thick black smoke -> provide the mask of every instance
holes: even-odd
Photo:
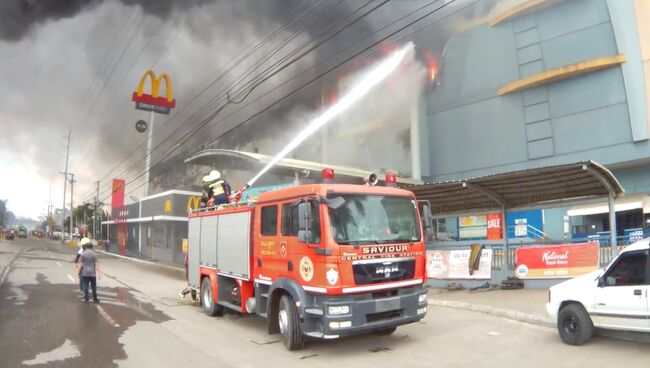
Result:
[[[47,21],[73,17],[79,13],[105,1],[103,0],[1,0],[0,5],[0,40],[19,41],[36,25]],[[216,0],[118,0],[126,5],[140,6],[144,12],[165,19],[176,9],[185,9],[212,2]]]

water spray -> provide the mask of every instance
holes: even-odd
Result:
[[[409,43],[400,49],[394,52],[387,58],[372,69],[348,92],[333,105],[310,122],[308,126],[304,129],[295,137],[258,173],[246,183],[244,187],[232,195],[233,201],[238,201],[245,190],[252,185],[263,175],[298,146],[314,133],[338,116],[343,112],[370,92],[370,90],[384,80],[397,68],[407,55],[413,51],[414,47],[413,43]]]

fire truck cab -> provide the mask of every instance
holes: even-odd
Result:
[[[280,333],[286,347],[291,350],[301,349],[306,338],[333,339],[353,334],[371,332],[390,334],[399,326],[421,320],[426,315],[425,264],[425,250],[423,228],[417,201],[412,192],[394,187],[324,183],[303,185],[262,193],[256,202],[225,205],[215,209],[200,209],[189,213],[188,284],[198,295],[205,313],[212,316],[223,314],[225,307],[244,314],[256,314],[266,318],[269,333]]]

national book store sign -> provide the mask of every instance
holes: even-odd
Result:
[[[528,247],[521,247],[516,250],[516,276],[521,279],[540,279],[563,278],[570,278],[582,275],[599,269],[599,245],[596,243],[581,243],[579,244],[567,244],[552,246]]]

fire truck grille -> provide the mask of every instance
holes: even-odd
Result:
[[[353,264],[353,269],[354,277],[356,285],[371,284],[392,281],[404,280],[413,278],[415,269],[415,260],[407,260],[403,261],[370,263]]]

